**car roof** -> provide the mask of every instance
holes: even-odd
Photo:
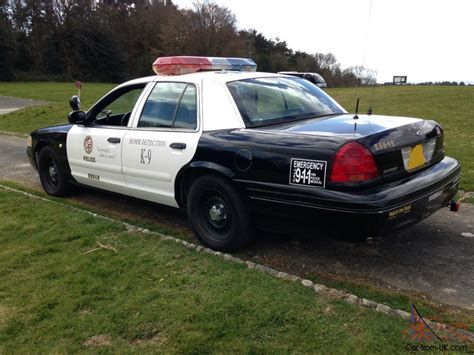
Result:
[[[289,77],[289,75],[275,74],[277,73],[257,72],[231,71],[204,71],[194,73],[179,75],[156,75],[134,79],[126,82],[119,86],[123,86],[137,84],[145,84],[149,82],[170,81],[187,82],[210,81],[224,83],[230,82],[232,81],[266,77]]]

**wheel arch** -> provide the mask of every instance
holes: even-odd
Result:
[[[38,140],[35,146],[34,145],[33,155],[35,164],[37,169],[39,168],[38,158],[39,158],[40,151],[51,143],[44,140]]]
[[[39,156],[41,150],[48,146],[52,148],[55,152],[58,158],[58,162],[60,166],[63,170],[69,174],[72,173],[68,162],[65,143],[61,142],[58,142],[53,139],[49,139],[45,137],[46,138],[39,138],[34,148],[34,152],[33,152],[37,168],[39,168],[38,164],[38,160]]]
[[[227,178],[227,179],[232,180],[236,177],[232,170],[222,165],[216,163],[203,161],[195,161],[182,168],[178,173],[175,180],[175,198],[179,206],[182,208],[186,207],[187,194],[192,183],[194,181],[199,177],[206,174],[212,174]]]

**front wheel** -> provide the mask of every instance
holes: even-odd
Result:
[[[59,160],[55,151],[51,147],[47,146],[40,150],[38,161],[38,168],[40,180],[44,190],[50,195],[55,196],[65,196],[71,193],[73,187],[69,181],[69,173],[62,171],[58,162]]]
[[[244,202],[242,198],[232,184],[222,177],[211,175],[206,175],[199,178],[191,187],[188,195],[187,204],[187,215],[192,228],[200,241],[205,245],[213,249],[224,251],[235,251],[241,249],[250,243],[254,237],[254,229],[251,223],[250,217]]]

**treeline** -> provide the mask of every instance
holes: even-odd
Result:
[[[424,82],[418,83],[415,85],[430,86],[466,86],[466,84],[462,81],[458,82],[454,81],[447,81],[437,82],[433,82],[429,81],[431,82]],[[468,83],[467,86],[471,86],[472,85]]]
[[[467,84],[463,81],[458,82],[456,81],[442,81],[434,82],[429,81],[429,82],[410,83],[402,84],[400,85],[407,86],[474,86],[474,84],[468,82]],[[392,85],[397,85],[392,82],[385,82],[383,85],[389,86]],[[378,85],[380,84],[375,84]]]
[[[192,9],[180,9],[169,2],[166,6],[161,1],[137,0],[132,1],[56,0],[0,0],[0,80],[76,80],[118,82],[128,79],[152,74],[151,63],[159,56],[179,55],[230,56],[250,57],[257,62],[258,70],[272,72],[294,70],[320,73],[331,87],[375,84],[375,76],[373,71],[360,66],[343,69],[333,54],[309,53],[291,50],[285,41],[278,39],[270,39],[255,30],[238,30],[236,17],[230,10],[211,2],[197,2]]]

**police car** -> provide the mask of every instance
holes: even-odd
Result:
[[[324,228],[358,237],[377,236],[414,224],[449,203],[456,194],[461,170],[458,161],[445,155],[442,127],[435,122],[414,118],[350,114],[316,85],[305,79],[289,75],[257,72],[253,60],[240,58],[165,57],[156,59],[153,67],[157,75],[133,80],[119,85],[101,99],[86,112],[80,111],[77,97],[70,100],[74,110],[69,116],[70,123],[32,131],[27,151],[32,165],[37,168],[43,188],[49,195],[62,196],[69,193],[75,184],[114,192],[186,210],[192,229],[203,244],[218,250],[237,250],[248,244],[254,237],[256,228],[269,221],[273,225],[287,225],[289,221],[315,222],[307,234],[316,234]]]
[[[307,72],[284,71],[283,71],[280,71],[279,74],[283,74],[290,75],[303,78],[308,80],[316,85],[321,88],[323,88],[327,87],[327,83],[321,75],[317,73]]]

